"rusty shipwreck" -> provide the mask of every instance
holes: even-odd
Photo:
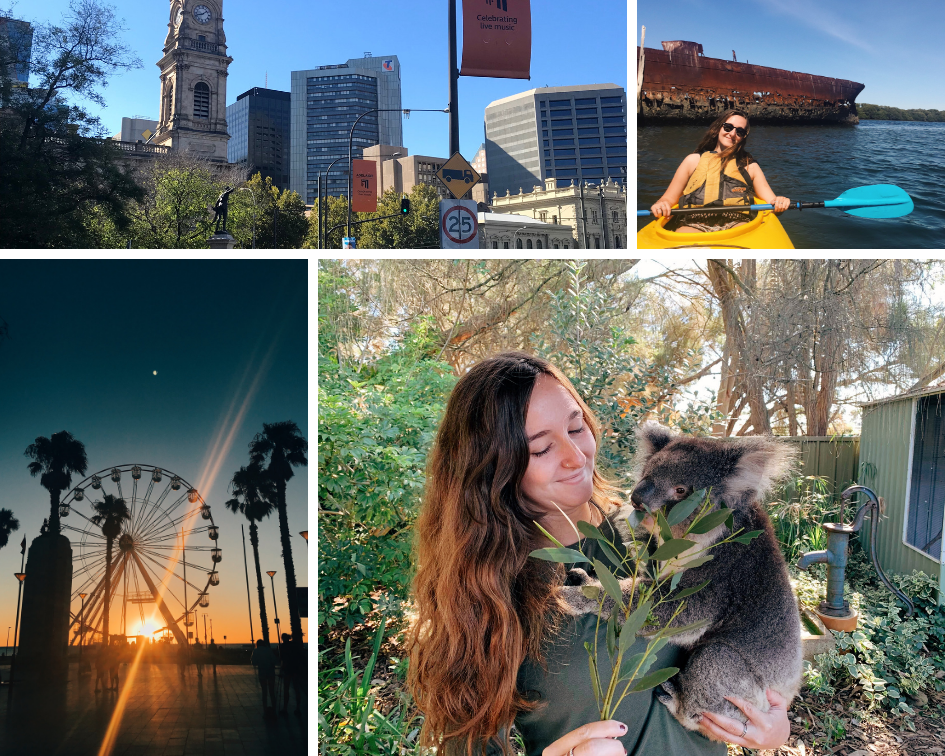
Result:
[[[783,70],[704,56],[702,44],[685,41],[663,41],[661,50],[637,47],[638,73],[638,120],[642,123],[711,121],[726,109],[736,107],[746,109],[753,122],[832,123],[858,123],[855,100],[865,86],[857,82]]]

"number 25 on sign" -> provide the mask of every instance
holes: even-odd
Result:
[[[440,200],[440,215],[441,249],[458,249],[479,248],[477,206],[475,201],[465,200]]]

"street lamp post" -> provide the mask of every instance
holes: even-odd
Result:
[[[371,113],[388,112],[403,112],[406,116],[411,112],[437,112],[450,113],[449,106],[445,109],[422,109],[418,110],[398,108],[400,109],[380,109],[376,108],[367,111],[358,117],[352,126],[349,135],[348,166],[348,191],[347,214],[347,223],[346,236],[350,238],[351,220],[352,178],[352,170],[353,160],[352,155],[354,131],[358,123],[362,118]]]
[[[281,637],[279,625],[280,625],[280,621],[278,615],[276,596],[274,588],[274,576],[277,571],[267,571],[266,574],[270,576],[272,589],[273,603],[275,618],[277,640],[280,651],[280,659],[281,657]]]
[[[457,40],[456,0],[449,0],[448,6],[449,70],[449,143],[450,157],[459,151],[458,92]]]
[[[305,530],[304,531],[300,531],[299,534],[300,535],[305,539],[307,546],[308,544],[308,532],[309,531]]]
[[[328,220],[328,213],[327,206],[323,211],[320,205],[319,210],[319,228],[320,248],[327,249],[328,237],[325,227]],[[325,172],[325,195],[324,199],[326,206],[328,200],[329,192],[328,182],[331,169],[337,162],[345,158],[342,156],[332,161],[329,165]],[[319,175],[319,182],[321,180]]]
[[[85,623],[84,610],[84,600],[88,593],[79,593],[80,597],[82,601],[82,605],[80,619],[80,652],[79,650],[80,667],[81,669],[82,649],[84,642]]]
[[[18,573],[13,573],[19,582],[18,598],[15,625],[14,628],[14,641],[13,654],[11,662],[10,679],[10,683],[13,683],[15,675],[15,668],[18,640],[18,627],[20,612],[20,600],[25,573],[21,571]]]

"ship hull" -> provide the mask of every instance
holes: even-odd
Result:
[[[638,102],[638,118],[645,122],[709,122],[730,107],[744,109],[753,122],[790,123],[858,123],[855,99],[865,86],[860,83],[702,56],[691,50],[683,48],[674,50],[645,49],[643,79]],[[640,60],[639,46],[636,59]]]

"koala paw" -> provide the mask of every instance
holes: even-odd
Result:
[[[671,681],[666,681],[656,688],[655,694],[659,701],[662,703],[675,715],[678,708],[678,698],[677,689]]]

